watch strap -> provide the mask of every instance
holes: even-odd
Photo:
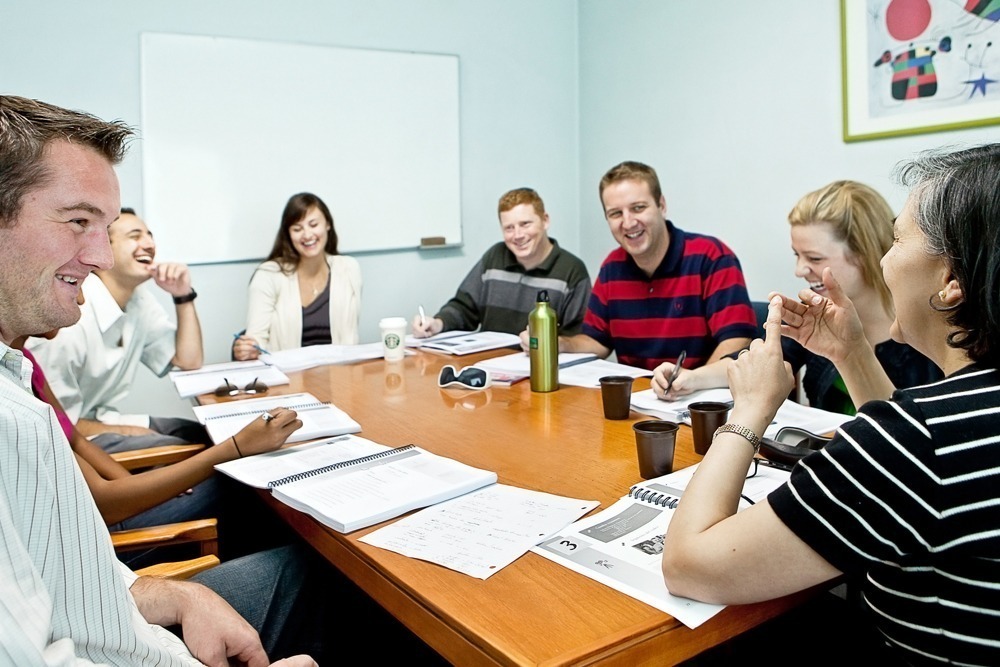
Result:
[[[753,448],[755,457],[758,454],[761,443],[761,438],[755,434],[752,430],[745,426],[731,423],[725,423],[716,430],[713,436],[713,439],[721,433],[730,432],[741,436],[747,440]]]

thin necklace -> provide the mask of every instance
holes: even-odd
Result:
[[[327,281],[328,276],[323,278],[323,280],[319,282],[319,287],[316,287],[314,282],[312,289],[312,296],[315,297],[320,293],[325,286]]]

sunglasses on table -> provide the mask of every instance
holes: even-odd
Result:
[[[268,391],[268,387],[265,383],[261,382],[256,378],[244,387],[241,388],[231,383],[227,378],[224,378],[224,383],[215,389],[214,394],[217,396],[235,396],[241,394],[247,394],[252,395],[260,393],[264,393]]]
[[[455,386],[476,390],[481,390],[491,386],[492,380],[489,371],[471,366],[461,369],[461,371],[456,370],[454,366],[446,365],[441,369],[438,380],[438,386],[444,388],[444,387]]]

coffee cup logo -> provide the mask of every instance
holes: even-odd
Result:
[[[400,337],[394,333],[389,333],[385,336],[384,343],[387,349],[393,350],[400,346],[401,341]]]

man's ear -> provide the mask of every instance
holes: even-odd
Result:
[[[665,200],[665,196],[661,195],[659,203],[659,208],[664,218],[666,218],[667,210],[667,206]]]

